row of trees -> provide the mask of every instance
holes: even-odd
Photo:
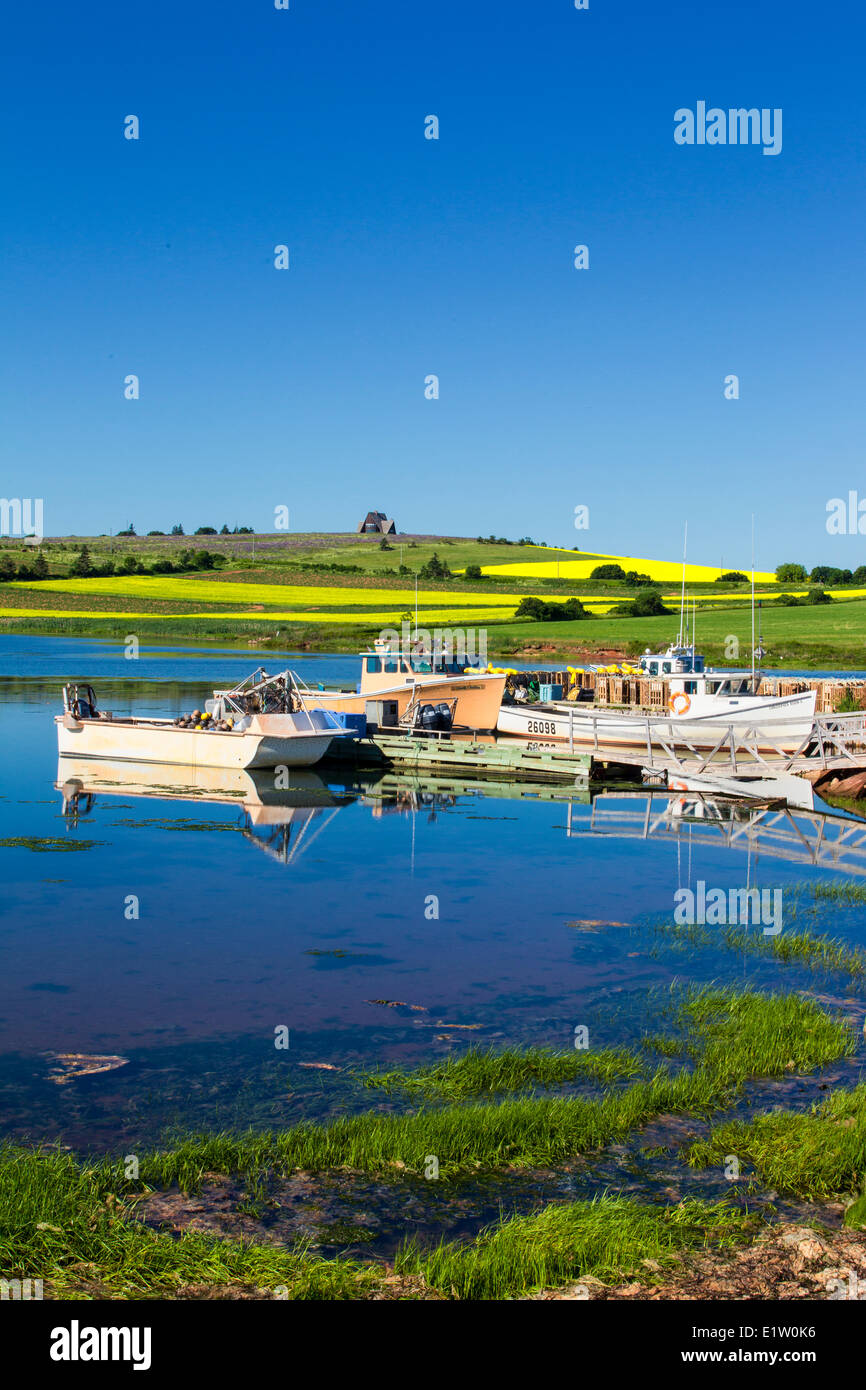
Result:
[[[87,546],[83,545],[68,569],[69,576],[96,578],[117,575],[158,575],[215,569],[226,563],[224,555],[202,549],[183,549],[174,562],[170,560],[158,560],[147,566],[130,554],[116,563],[111,560],[95,565]],[[40,549],[35,555],[32,564],[16,566],[15,561],[7,554],[0,556],[0,582],[45,580],[51,577],[45,554]]]
[[[781,583],[804,583],[840,585],[849,584],[866,585],[866,565],[859,566],[854,570],[822,565],[814,567],[811,571],[807,571],[804,565],[793,563],[785,563],[778,566],[775,571],[776,579]]]
[[[93,564],[88,547],[84,544],[70,566],[69,575],[79,577],[109,577],[113,575],[163,575],[188,571],[211,570],[226,563],[225,557],[221,554],[203,549],[186,548],[179,553],[175,562],[168,559],[157,560],[148,566],[130,554],[116,564],[109,560],[97,566]]]
[[[244,526],[240,527],[236,526],[230,529],[226,523],[218,531],[215,527],[209,526],[198,527],[193,534],[198,535],[229,535],[254,534],[253,528]],[[167,534],[174,536],[184,536],[185,532],[182,524],[174,524],[169,533],[158,530],[147,531],[147,537],[161,537]],[[137,537],[136,529],[131,521],[126,528],[117,532],[117,537]]]

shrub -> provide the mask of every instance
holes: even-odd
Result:
[[[588,616],[581,602],[576,598],[570,598],[563,604],[550,603],[536,597],[523,597],[515,611],[515,618],[527,617],[536,621],[572,621],[582,619]]]
[[[781,583],[801,583],[805,581],[807,577],[807,571],[803,565],[795,563],[783,563],[778,566],[775,572],[777,581]]]
[[[624,610],[636,617],[663,615],[669,612],[665,607],[659,593],[654,589],[642,589],[636,596],[634,601]]]

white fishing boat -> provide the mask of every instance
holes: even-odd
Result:
[[[641,675],[663,682],[664,704],[660,711],[621,711],[569,701],[502,704],[497,726],[500,732],[531,739],[543,738],[579,747],[626,748],[683,744],[696,748],[715,748],[731,727],[746,734],[760,752],[795,752],[809,736],[814,728],[817,693],[814,689],[783,696],[760,693],[761,675],[754,662],[765,654],[759,637],[755,644],[754,573],[752,599],[752,668],[747,671],[717,671],[705,667],[704,657],[695,649],[695,613],[691,619],[691,641],[686,607],[684,554],[680,622],[677,640],[660,653],[647,649],[638,661]]]
[[[232,690],[223,692],[219,699],[207,701],[204,710],[174,719],[114,715],[98,708],[92,685],[68,683],[63,692],[63,713],[55,717],[59,756],[220,768],[310,767],[320,760],[336,738],[351,736],[333,712],[321,708],[308,709],[288,672],[272,678],[260,670]]]
[[[645,653],[640,659],[640,669],[648,675],[663,679],[666,699],[664,712],[650,714],[615,710],[569,701],[502,705],[497,730],[524,738],[566,741],[577,746],[633,747],[646,746],[648,735],[654,744],[688,741],[694,748],[714,747],[730,728],[755,730],[759,750],[793,752],[809,735],[814,724],[816,691],[812,690],[785,696],[758,694],[759,678],[750,672],[716,671],[704,667],[704,658],[690,646],[673,645],[661,653]]]

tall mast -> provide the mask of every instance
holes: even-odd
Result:
[[[683,558],[681,600],[680,625],[678,643],[679,647],[683,645],[683,631],[685,600],[686,566],[687,542],[687,521],[685,524]]]
[[[753,693],[755,686],[755,537],[754,514],[752,514],[751,522],[752,530],[752,557],[751,580],[751,685]]]

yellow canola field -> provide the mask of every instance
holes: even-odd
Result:
[[[593,570],[601,564],[619,564],[624,571],[634,570],[660,582],[682,580],[682,563],[677,561],[657,561],[644,558],[595,553],[590,557],[556,561],[544,561],[481,566],[483,574],[521,577],[577,579],[589,578]],[[686,581],[714,582],[720,575],[738,569],[733,565],[724,568],[686,563]],[[756,583],[776,582],[775,573],[755,571]]]
[[[113,577],[91,579],[75,577],[40,581],[39,590],[78,594],[101,594],[169,601],[239,604],[243,603],[294,606],[398,605],[402,608],[414,608],[415,588],[405,590],[342,586],[300,586],[276,584],[248,584],[225,581],[195,579],[187,576]],[[513,607],[519,600],[519,595],[419,590],[417,602],[440,606]],[[14,588],[32,588],[32,584],[15,582]]]
[[[170,621],[255,621],[304,623],[317,625],[323,623],[361,626],[400,627],[401,618],[407,610],[402,607],[387,611],[338,612],[332,611],[266,611],[159,613],[140,611],[112,611],[68,608],[64,609],[0,607],[0,618],[31,617],[75,619],[127,620],[131,623]],[[501,608],[493,609],[451,609],[419,611],[419,627],[448,626],[502,622],[513,617],[513,610]],[[410,621],[414,624],[414,613]]]

